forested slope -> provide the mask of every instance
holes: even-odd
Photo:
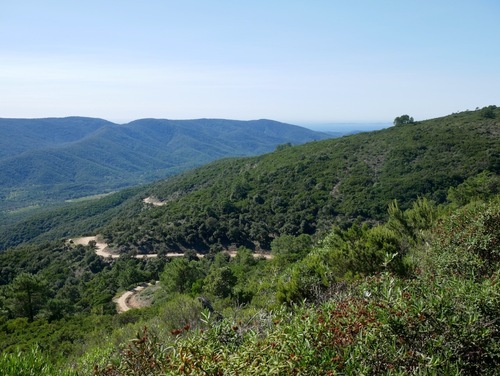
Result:
[[[396,197],[403,208],[416,197],[426,195],[439,203],[446,197],[448,188],[459,184],[469,177],[486,170],[497,173],[500,169],[499,114],[496,118],[484,117],[483,111],[472,111],[368,133],[364,133],[291,147],[282,144],[275,152],[257,157],[221,160],[143,188],[134,189],[132,194],[120,194],[47,212],[43,212],[14,224],[0,227],[0,248],[11,247],[30,240],[49,240],[64,236],[75,236],[74,230],[80,228],[84,233],[100,230],[113,245],[123,250],[134,249],[144,252],[181,251],[194,248],[205,252],[211,247],[245,246],[268,249],[272,239],[282,234],[297,235],[303,233],[310,234],[327,229],[334,223],[342,225],[348,224],[358,217],[375,222],[385,219],[387,204]],[[166,202],[164,206],[148,207],[141,200],[150,195]],[[110,205],[114,208],[119,204],[120,208],[107,213]],[[82,219],[85,225],[77,224]]]
[[[272,260],[255,260],[248,249],[241,247],[233,259],[223,252],[199,259],[188,253],[183,257],[140,260],[126,256],[113,260],[98,258],[92,248],[57,242],[21,248],[0,254],[2,269],[0,284],[0,368],[6,374],[68,375],[195,375],[218,374],[262,375],[377,374],[473,374],[496,375],[500,364],[500,325],[499,254],[500,196],[490,193],[488,187],[500,185],[499,175],[481,173],[450,190],[446,207],[438,208],[428,199],[418,199],[405,211],[400,210],[396,202],[390,203],[387,222],[374,226],[357,223],[345,229],[335,227],[314,243],[308,235],[279,237],[272,242]],[[160,284],[147,293],[152,306],[113,316],[112,295],[131,284],[160,277]]]
[[[157,180],[223,157],[253,155],[272,151],[277,145],[285,143],[297,144],[331,137],[326,134],[316,132],[300,127],[268,120],[242,121],[214,119],[181,120],[143,119],[120,125],[99,119],[70,117],[50,119],[0,119],[0,132],[2,136],[0,158],[0,212],[30,206],[57,202],[80,197],[104,193]]]
[[[38,243],[66,238],[81,234],[91,234],[125,211],[140,210],[141,205],[139,201],[130,199],[143,192],[143,187],[125,189],[96,200],[87,200],[49,209],[42,209],[12,223],[5,223],[0,226],[0,251],[17,246],[24,243]],[[135,209],[129,208],[135,206]]]
[[[498,168],[498,113],[485,118],[480,110],[397,127],[384,131],[294,147],[281,147],[274,153],[259,157],[220,161],[160,183],[51,212],[55,215],[22,224],[40,225],[55,238],[64,231],[71,236],[97,230],[124,250],[187,250],[182,257],[168,257],[161,251],[158,258],[138,259],[130,251],[115,259],[98,257],[92,244],[84,246],[60,239],[17,247],[0,253],[0,370],[8,374],[66,375],[205,374],[279,375],[288,374],[496,374],[500,365],[500,296],[499,292],[500,234],[500,180]],[[148,307],[115,314],[112,298],[136,284],[160,279],[160,283],[144,291]],[[255,258],[250,247],[264,246],[268,240],[272,258]],[[164,200],[164,206],[153,206],[142,201],[149,194]],[[238,246],[233,258],[223,250],[225,244]],[[211,250],[200,258],[189,247]],[[264,225],[268,239],[254,237]],[[296,212],[300,215],[300,226],[293,226]],[[90,227],[93,218],[104,227]]]
[[[366,220],[377,221],[386,219],[386,209],[391,200],[398,199],[403,209],[419,196],[427,196],[439,204],[445,200],[449,187],[456,186],[469,177],[486,170],[496,173],[500,172],[500,124],[498,119],[485,118],[479,110],[390,128],[384,130],[317,142],[289,148],[283,147],[273,153],[252,158],[222,160],[156,184],[145,195],[151,195],[165,201],[165,205],[144,210],[114,221],[102,231],[107,239],[116,246],[124,249],[135,248],[142,252],[153,252],[191,248],[206,250],[213,246],[226,247],[232,245],[268,249],[272,239],[283,234],[298,235],[303,233],[310,234],[329,228],[332,223],[347,224],[359,217]]]

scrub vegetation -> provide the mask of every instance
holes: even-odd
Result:
[[[107,219],[108,208],[98,212],[103,224],[94,230],[122,254],[118,259],[104,259],[95,255],[93,245],[81,246],[56,237],[10,248],[1,253],[0,348],[0,373],[20,375],[229,375],[471,374],[495,375],[500,365],[500,185],[498,109],[492,108],[493,118],[484,110],[466,112],[428,121],[405,124],[382,131],[290,147],[259,157],[221,161],[138,190],[112,208],[117,214]],[[119,293],[139,283],[159,280],[154,290],[147,292],[150,306],[116,315],[112,299]],[[153,195],[165,204],[161,206],[146,205],[142,199]],[[136,259],[136,253],[159,252],[159,258]],[[255,250],[268,251],[272,258],[254,258]],[[77,225],[77,219],[54,225],[55,229]],[[166,257],[171,250],[184,254],[180,257]],[[82,213],[83,224],[90,219],[85,208]]]

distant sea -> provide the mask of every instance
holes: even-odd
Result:
[[[312,130],[338,135],[342,135],[362,132],[366,132],[378,130],[382,129],[387,128],[393,125],[392,122],[378,122],[374,123],[340,123],[302,124],[296,124]]]

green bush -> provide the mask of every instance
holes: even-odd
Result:
[[[5,376],[51,376],[55,375],[66,376],[76,376],[76,373],[68,370],[66,371],[62,371],[52,364],[51,360],[47,356],[43,354],[39,347],[36,346],[26,351],[18,351],[14,353],[4,353],[0,354],[0,375]]]
[[[441,224],[436,227],[435,234],[437,238],[439,251],[436,256],[439,261],[438,269],[444,273],[449,273],[466,277],[481,277],[489,275],[497,270],[500,259],[500,203],[498,199],[490,203],[474,202],[458,210],[442,220]]]
[[[320,246],[313,249],[306,257],[287,268],[278,281],[278,294],[289,307],[281,306],[272,311],[252,311],[252,316],[242,312],[221,319],[214,316],[198,317],[202,322],[174,329],[171,336],[161,340],[144,332],[123,351],[118,362],[106,369],[99,369],[98,375],[121,375],[134,374],[134,366],[140,363],[145,373],[173,375],[239,374],[264,375],[299,374],[303,375],[364,374],[471,374],[496,375],[500,365],[500,273],[498,251],[499,202],[473,203],[442,219],[425,237],[425,244],[416,241],[407,251],[414,261],[415,270],[411,278],[390,265],[398,262],[395,255],[400,247],[396,233],[384,226],[369,227],[356,225],[346,230],[334,229]],[[419,224],[412,229],[429,228],[427,221]],[[338,283],[342,279],[355,279],[349,285]],[[269,262],[268,272],[279,270]],[[420,218],[406,213],[407,218]]]
[[[324,239],[319,246],[308,254],[305,258],[289,267],[280,278],[278,284],[277,296],[279,301],[289,303],[297,303],[306,300],[317,301],[333,283],[341,281],[351,281],[386,270],[392,271],[401,275],[407,274],[408,270],[402,249],[400,237],[393,231],[385,226],[377,226],[370,228],[366,225],[355,224],[346,230],[335,227]]]

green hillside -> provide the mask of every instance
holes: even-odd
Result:
[[[64,202],[64,200],[111,192],[123,188],[151,182],[223,157],[255,155],[271,151],[279,144],[288,143],[297,144],[331,137],[324,134],[296,126],[268,120],[244,121],[213,119],[183,120],[141,119],[123,125],[119,125],[99,119],[70,117],[59,119],[0,119],[1,146],[0,159],[0,211],[16,210],[24,207]]]
[[[100,199],[86,200],[49,209],[38,209],[34,214],[32,209],[27,213],[26,218],[16,220],[9,217],[5,218],[0,228],[0,250],[14,247],[24,243],[40,243],[57,239],[72,237],[81,234],[90,234],[95,232],[114,218],[119,217],[121,213],[139,209],[140,203],[132,198],[143,192],[143,187],[125,189]]]
[[[260,157],[225,159],[152,185],[127,190],[96,200],[81,202],[30,217],[0,233],[4,245],[32,242],[0,252],[0,374],[12,375],[218,375],[235,374],[244,375],[473,374],[496,375],[500,366],[500,238],[499,109],[484,115],[484,111],[466,112],[431,120],[398,126],[382,131],[295,146],[282,145],[274,152]],[[82,245],[66,240],[70,237],[99,233],[123,252],[117,259],[99,257],[94,244]],[[117,315],[114,300],[140,283],[146,289],[133,295],[136,308]],[[153,196],[164,201],[162,207],[144,203],[143,198]],[[137,258],[135,252],[158,251],[158,258]],[[270,258],[252,254],[258,247],[270,251]],[[168,250],[183,251],[180,258],[165,254]],[[200,258],[193,250],[208,251]],[[229,245],[234,254],[223,252]]]
[[[80,203],[81,209],[76,206],[58,209],[47,214],[43,212],[20,222],[0,227],[0,250],[31,240],[47,240],[79,235],[71,230],[79,227],[78,220],[83,219],[87,225],[81,227],[85,232],[94,231],[103,226],[102,232],[115,247],[149,253],[168,250],[180,251],[194,248],[205,252],[211,247],[244,246],[268,250],[272,239],[282,234],[297,235],[303,233],[310,234],[327,229],[334,223],[344,226],[359,218],[376,222],[385,219],[387,206],[393,199],[398,199],[403,209],[419,196],[427,196],[439,203],[444,202],[449,187],[458,185],[469,177],[486,170],[497,173],[500,169],[499,115],[495,118],[484,117],[483,111],[471,111],[373,132],[364,133],[291,147],[283,145],[275,152],[257,157],[221,160],[136,191],[137,196],[125,204],[120,215],[115,209],[112,215],[105,213],[109,202],[122,202],[124,195],[111,195],[100,201]],[[164,206],[146,208],[141,199],[151,195],[166,202]]]
[[[252,158],[222,160],[154,185],[143,195],[152,196],[165,201],[166,205],[128,214],[126,220],[119,218],[102,231],[109,242],[120,248],[128,249],[133,246],[141,252],[156,252],[164,250],[194,249],[207,251],[211,246],[243,246],[268,250],[273,239],[283,234],[295,235],[310,234],[327,229],[334,223],[344,226],[359,217],[374,222],[386,219],[388,203],[397,198],[403,208],[420,196],[426,196],[438,203],[444,202],[449,188],[482,171],[500,172],[500,114],[496,119],[484,118],[479,110],[390,128],[384,130],[317,142],[289,148],[284,147],[274,153]]]
[[[46,149],[44,148],[62,145],[78,141],[103,127],[113,125],[113,123],[101,119],[97,119],[80,117],[68,117],[66,118],[24,119],[12,119],[0,118],[0,131],[2,136],[0,139],[0,160],[9,157],[13,157],[28,151]]]

